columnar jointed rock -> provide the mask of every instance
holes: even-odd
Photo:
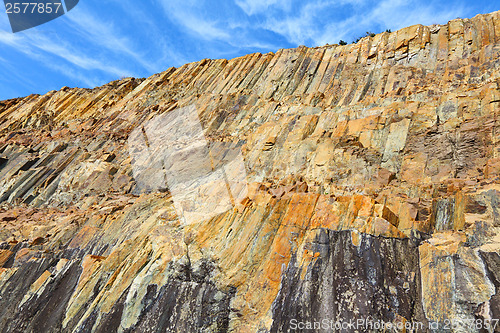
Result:
[[[254,54],[230,60],[205,60],[170,69],[146,79],[123,79],[95,89],[64,89],[39,95],[0,102],[0,330],[7,332],[225,332],[286,331],[299,321],[368,319],[394,323],[422,323],[424,331],[438,331],[454,319],[456,332],[477,332],[493,319],[500,319],[500,145],[500,11],[438,26],[417,26],[365,38],[356,44],[280,50],[275,54]],[[130,133],[156,116],[190,104],[196,106],[207,140],[241,147],[249,184],[247,197],[230,211],[186,225],[179,219],[169,191],[142,193],[134,180],[127,142]],[[212,144],[210,154],[224,158],[223,144]]]

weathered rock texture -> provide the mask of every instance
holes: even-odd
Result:
[[[276,54],[253,54],[231,60],[205,60],[170,69],[146,79],[123,79],[95,89],[69,89],[0,102],[0,243],[0,332],[285,332],[293,329],[291,321],[346,321],[368,317],[390,323],[424,323],[423,331],[443,331],[448,320],[456,320],[455,332],[480,332],[470,321],[500,319],[500,119],[500,11],[438,26],[415,26],[362,39],[355,45],[279,50]],[[186,226],[177,218],[169,191],[137,194],[126,140],[134,128],[159,114],[192,104],[196,105],[206,136],[213,141],[240,144],[245,160],[250,190],[246,199],[230,211]],[[377,330],[359,327],[358,332]]]

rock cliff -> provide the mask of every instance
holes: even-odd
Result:
[[[500,12],[433,26],[418,25],[364,39],[355,44],[279,50],[275,53],[249,55],[231,60],[202,60],[143,79],[128,78],[93,89],[68,88],[0,102],[0,332],[276,332],[305,331],[308,325],[323,324],[318,331],[331,331],[332,326],[358,320],[358,326],[343,326],[346,332],[379,332],[382,324],[400,325],[385,331],[430,332],[500,332],[500,324],[493,328],[500,311]],[[228,209],[187,223],[180,217],[170,188],[144,189],[135,176],[129,138],[136,128],[182,107],[195,107],[206,140],[211,143],[211,154],[226,155],[222,142],[241,149],[248,186],[244,196]],[[197,161],[179,158],[175,161],[187,167]],[[208,189],[207,197],[218,197]]]

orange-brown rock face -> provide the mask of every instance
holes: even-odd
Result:
[[[231,60],[205,60],[174,68],[146,79],[126,79],[93,89],[67,89],[0,102],[0,331],[10,332],[289,332],[320,323],[325,331],[353,321],[356,326],[346,326],[345,331],[378,331],[377,322],[400,326],[395,331],[415,331],[496,332],[495,323],[500,317],[500,121],[500,11],[438,26],[414,26],[391,33],[383,33],[351,45],[280,50],[275,54],[253,54]],[[207,141],[234,144],[242,150],[248,185],[246,196],[231,209],[208,218],[198,217],[194,223],[185,223],[177,212],[171,190],[142,191],[134,175],[128,140],[132,132],[149,121],[185,106],[195,106]],[[225,155],[221,145],[213,144],[212,155]]]

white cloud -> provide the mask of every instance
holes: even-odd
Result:
[[[35,38],[30,34],[29,40],[29,44],[54,56],[56,56],[78,67],[88,70],[99,70],[117,76],[128,76],[132,74],[128,70],[114,66],[109,63],[84,55],[88,53],[83,50],[77,50],[67,43],[62,41],[55,42],[51,39],[37,33]]]
[[[204,43],[215,41],[224,43],[227,46],[218,49],[214,48],[210,48],[210,54],[199,54],[195,55],[200,59],[208,57],[226,57],[234,56],[237,51],[243,49],[253,49],[276,50],[282,46],[260,39],[261,35],[255,34],[255,30],[251,23],[245,18],[236,18],[222,11],[216,18],[207,18],[203,11],[203,2],[199,0],[174,1],[170,0],[158,0],[164,11],[167,16],[200,42],[200,46]]]
[[[268,30],[272,31],[281,35],[287,39],[290,43],[298,45],[302,44],[306,44],[311,41],[316,42],[318,37],[323,33],[323,27],[318,23],[320,18],[325,15],[325,12],[332,9],[333,1],[317,1],[315,2],[308,3],[292,14],[281,17],[279,16],[268,16],[266,21],[263,27]]]
[[[6,59],[0,57],[0,61],[2,65],[0,68],[0,81],[8,82],[11,86],[14,81],[32,91],[36,91],[36,85],[30,77],[26,77],[19,69],[19,68],[10,62]]]
[[[456,3],[452,6],[447,5],[442,8],[437,7],[431,3],[420,1],[385,0],[379,3],[367,17],[363,22],[364,25],[369,25],[375,23],[380,23],[386,26],[390,26],[397,29],[416,24],[422,24],[426,25],[435,24],[444,24],[449,21],[465,14],[465,8],[461,3]]]
[[[40,62],[45,66],[58,70],[60,73],[72,78],[78,78],[59,63],[62,60],[87,71],[96,70],[113,75],[114,77],[131,76],[133,73],[125,69],[113,65],[107,62],[87,56],[85,51],[75,49],[66,42],[60,41],[55,41],[51,38],[39,33],[35,30],[29,30],[25,32],[14,34],[0,31],[0,43],[4,44]],[[79,81],[85,84],[89,83],[83,74],[78,77]],[[59,62],[58,66],[54,65],[55,60]]]
[[[370,2],[363,0],[345,0],[341,1],[320,1],[310,2],[291,12],[280,15],[268,11],[262,13],[264,20],[260,27],[281,35],[290,43],[296,45],[304,44],[310,46],[316,46],[337,42],[341,39],[348,41],[367,31],[386,27],[394,30],[416,24],[431,24],[435,23],[444,24],[450,20],[463,15],[466,11],[463,5],[457,4],[451,8],[447,6],[440,6],[428,2],[413,0],[386,0],[379,2],[374,5]],[[334,13],[342,9],[345,18],[328,21],[328,13]],[[350,5],[354,9],[350,11],[346,9],[345,5]],[[319,22],[328,22],[323,24]]]
[[[218,26],[218,22],[214,20],[208,20],[204,18],[199,14],[198,9],[200,8],[200,4],[195,1],[184,1],[160,0],[160,3],[163,7],[166,15],[170,17],[175,22],[184,27],[189,32],[200,38],[207,40],[221,40],[228,41],[232,36],[225,30],[219,27]]]
[[[95,16],[88,13],[83,6],[80,6],[66,15],[67,20],[73,31],[78,33],[81,37],[86,39],[89,43],[98,45],[114,53],[119,54],[122,56],[130,56],[133,60],[144,68],[151,72],[155,70],[154,66],[142,55],[135,50],[129,38],[123,36],[116,32],[112,22],[96,19]]]
[[[50,68],[64,74],[66,76],[84,84],[87,87],[91,88],[105,84],[107,81],[93,77],[92,77],[86,72],[79,70],[76,68],[64,64],[60,64],[55,62],[49,62],[45,64]]]
[[[79,6],[57,21],[64,27],[58,32],[46,30],[42,28],[37,28],[14,34],[10,32],[0,30],[0,43],[12,48],[40,62],[45,66],[81,83],[91,87],[98,83],[103,83],[98,79],[89,77],[93,75],[90,71],[98,71],[111,77],[112,79],[125,76],[140,76],[129,69],[130,65],[139,65],[152,74],[160,71],[167,67],[165,63],[169,61],[168,55],[173,53],[159,39],[154,41],[159,44],[159,48],[165,50],[165,54],[158,53],[158,61],[154,62],[151,58],[137,51],[138,47],[125,35],[121,35],[115,25],[108,21],[100,20],[86,10],[86,6]],[[0,20],[1,27],[9,24],[6,16]],[[71,39],[60,31],[66,31],[73,35]],[[113,58],[121,60],[113,62]]]
[[[20,37],[19,36],[9,32],[4,31],[0,31],[0,43],[2,43],[11,46],[18,46],[20,41]]]
[[[172,45],[171,41],[167,39],[164,31],[160,29],[157,21],[151,19],[150,12],[144,12],[148,8],[136,1],[130,0],[110,0],[122,8],[124,12],[129,13],[130,19],[135,25],[139,26],[148,31],[148,42],[156,46],[155,52],[158,56],[157,60],[147,56],[148,63],[149,61],[154,73],[165,70],[167,67],[176,66],[180,66],[188,62],[187,56],[182,53],[182,50],[178,50]]]
[[[291,0],[236,0],[235,3],[248,15],[252,15],[265,12],[270,8],[278,9],[284,11],[289,11],[291,8]]]

